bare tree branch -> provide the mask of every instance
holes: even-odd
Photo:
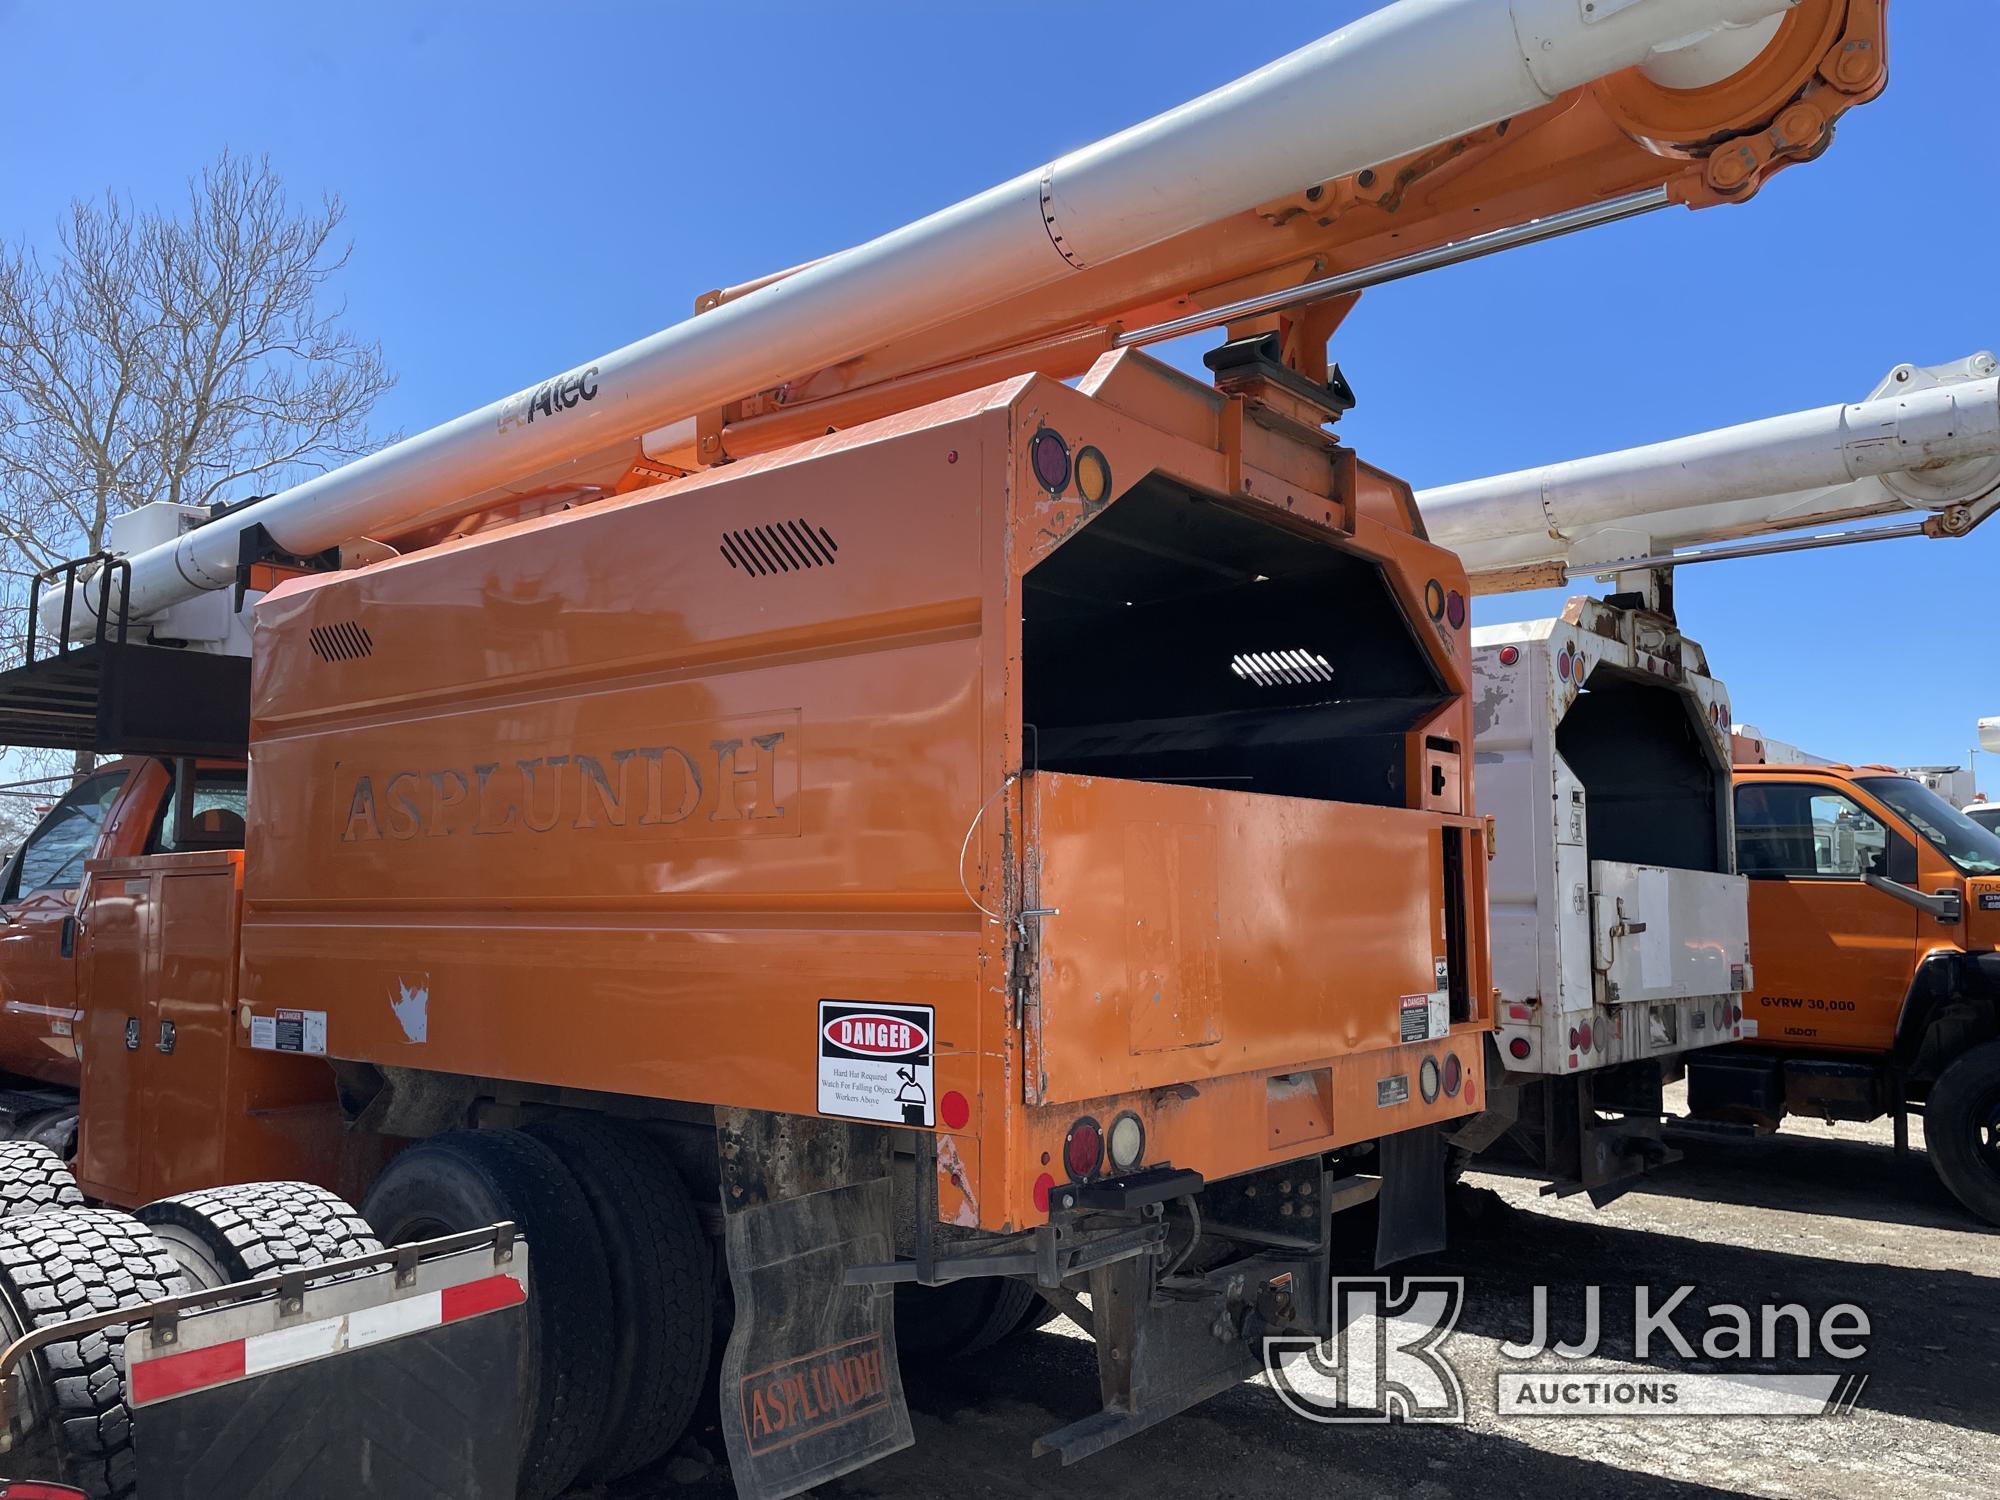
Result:
[[[295,206],[268,161],[225,153],[190,180],[179,211],[137,213],[116,195],[72,203],[46,259],[25,243],[0,246],[0,619],[0,649],[15,659],[25,639],[23,613],[30,578],[65,559],[103,550],[112,517],[155,500],[208,505],[282,487],[374,449],[369,412],[394,382],[377,343],[363,341],[344,326],[345,306],[330,291],[350,256],[339,197]]]

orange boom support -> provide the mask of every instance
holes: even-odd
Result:
[[[1238,421],[1240,406],[1136,353],[1105,358],[1078,390],[1028,377],[690,481],[373,568],[294,584],[264,605],[256,680],[244,1000],[253,1013],[323,1009],[342,1056],[379,1065],[710,1104],[933,1125],[941,1218],[998,1231],[1042,1223],[1071,1184],[1064,1147],[1077,1121],[1138,1120],[1142,1157],[1216,1179],[1476,1110],[1478,1031],[1487,1024],[1482,841],[1469,807],[1464,630],[1425,604],[1465,590],[1457,560],[1413,536],[1408,489],[1313,438]],[[925,1068],[845,1070],[819,1026],[835,1001],[929,1034]],[[1404,1031],[1403,998],[1441,991],[1447,1024]],[[344,635],[369,642],[366,654],[326,660],[312,643]]]

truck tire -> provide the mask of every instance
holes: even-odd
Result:
[[[604,1438],[580,1475],[585,1482],[611,1482],[664,1458],[684,1431],[700,1397],[708,1369],[713,1322],[711,1254],[693,1205],[674,1167],[642,1133],[613,1120],[578,1113],[531,1123],[522,1129],[561,1157],[588,1199],[605,1250],[614,1320]]]
[[[358,1211],[334,1194],[313,1184],[293,1181],[240,1184],[175,1195],[140,1208],[136,1216],[153,1230],[197,1289],[210,1289],[276,1272],[309,1267],[384,1248]]]
[[[894,1290],[898,1356],[918,1363],[969,1357],[979,1353],[1027,1326],[1033,1308],[1044,1305],[1031,1284],[1017,1279],[980,1277],[929,1287],[900,1282]]]
[[[369,1191],[362,1212],[384,1244],[396,1245],[512,1220],[529,1242],[530,1301],[519,1381],[522,1430],[519,1500],[551,1500],[569,1488],[600,1443],[611,1376],[612,1306],[604,1248],[588,1201],[570,1172],[548,1147],[516,1130],[461,1130],[419,1141],[394,1157]]]
[[[2000,1039],[1973,1046],[1946,1067],[1931,1088],[1924,1106],[1924,1138],[1932,1166],[1943,1185],[1971,1212],[1991,1224],[2000,1225]]]
[[[83,1197],[67,1164],[49,1147],[33,1140],[13,1139],[0,1142],[0,1219],[64,1208],[83,1208]]]
[[[77,1140],[79,1116],[77,1106],[69,1105],[37,1113],[20,1120],[15,1127],[15,1138],[40,1143],[50,1148],[65,1162],[74,1158]]]
[[[0,1333],[9,1341],[32,1329],[99,1312],[181,1294],[190,1290],[170,1254],[145,1227],[125,1214],[102,1209],[67,1209],[0,1221]],[[22,1385],[28,1446],[13,1461],[32,1472],[51,1473],[97,1500],[125,1500],[136,1493],[137,1470],[124,1394],[124,1326],[116,1324],[78,1340],[52,1344],[40,1352]]]
[[[1044,1298],[1038,1293],[1034,1293],[1021,1317],[1008,1336],[1035,1331],[1065,1315],[1061,1308]]]

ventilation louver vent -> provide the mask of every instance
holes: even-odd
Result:
[[[838,547],[828,532],[802,519],[723,532],[720,550],[732,568],[760,577],[834,565]]]
[[[329,662],[354,660],[372,655],[372,640],[365,628],[354,622],[343,622],[338,624],[312,627],[309,632],[310,649],[322,660]]]
[[[1332,667],[1325,657],[1304,649],[1290,649],[1278,651],[1239,654],[1232,658],[1231,669],[1236,676],[1262,686],[1294,685],[1318,682],[1332,682],[1334,675]]]

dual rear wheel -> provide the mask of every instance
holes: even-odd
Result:
[[[311,1266],[381,1247],[365,1224],[336,1196],[303,1183],[261,1183],[183,1195],[147,1206],[136,1215],[86,1206],[68,1170],[47,1146],[15,1139],[0,1147],[0,1340],[9,1341],[31,1330],[282,1270]],[[25,1405],[23,1469],[58,1476],[96,1500],[125,1500],[136,1493],[138,1477],[125,1394],[124,1324],[43,1347],[20,1386]]]
[[[530,1318],[519,1379],[523,1406],[520,1500],[551,1500],[581,1479],[606,1483],[664,1458],[688,1423],[708,1371],[712,1321],[710,1253],[691,1201],[671,1165],[642,1131],[592,1116],[553,1116],[518,1130],[457,1131],[418,1142],[395,1157],[366,1197],[363,1213],[384,1242],[393,1245],[512,1220],[530,1242]]]

